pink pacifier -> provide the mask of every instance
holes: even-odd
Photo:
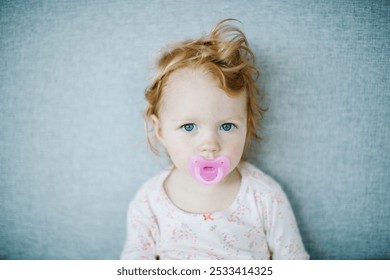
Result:
[[[217,157],[213,160],[207,160],[200,156],[195,155],[190,158],[189,163],[189,171],[193,178],[204,184],[211,185],[219,182],[226,176],[230,166],[230,162],[228,158],[224,156]]]

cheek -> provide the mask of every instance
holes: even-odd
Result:
[[[239,150],[245,145],[246,137],[246,130],[242,130],[237,133],[230,136],[231,137],[226,138],[225,144],[231,148],[236,147],[234,148]]]
[[[245,134],[238,134],[240,135],[236,135],[236,137],[232,137],[226,141],[226,147],[225,151],[233,158],[231,159],[237,162],[237,163],[240,161],[244,150],[245,144],[246,139]]]
[[[174,134],[167,138],[166,139],[166,145],[165,147],[171,159],[177,163],[187,161],[191,154],[191,149],[189,144],[186,140],[186,138],[179,134]]]
[[[172,133],[166,137],[166,141],[167,145],[168,146],[174,149],[181,149],[184,147],[188,147],[188,142],[186,138],[180,133]]]

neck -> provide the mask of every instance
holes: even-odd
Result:
[[[209,213],[225,209],[231,205],[235,198],[240,188],[241,178],[239,171],[236,168],[226,176],[222,181],[217,184],[211,185],[205,185],[195,180],[189,174],[176,169],[173,169],[170,175],[164,183],[164,188],[168,196],[175,205],[182,210],[192,213]]]

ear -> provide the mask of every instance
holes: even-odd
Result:
[[[161,125],[161,122],[157,116],[153,114],[150,119],[153,127],[153,131],[155,136],[159,141],[161,144],[165,146],[165,142],[163,137]]]

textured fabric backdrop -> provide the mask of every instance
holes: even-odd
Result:
[[[0,259],[118,259],[125,237],[125,218],[127,205],[142,182],[166,164],[165,160],[156,157],[147,150],[143,130],[142,112],[145,104],[143,93],[152,74],[151,70],[156,53],[164,44],[205,34],[221,18],[234,17],[243,21],[238,26],[246,32],[262,73],[260,84],[266,96],[264,101],[268,108],[261,133],[264,139],[255,153],[251,153],[252,162],[279,181],[291,200],[307,250],[313,259],[390,259],[390,124],[390,66],[390,7],[388,1],[325,0],[321,1],[108,1],[19,1],[0,1]]]

